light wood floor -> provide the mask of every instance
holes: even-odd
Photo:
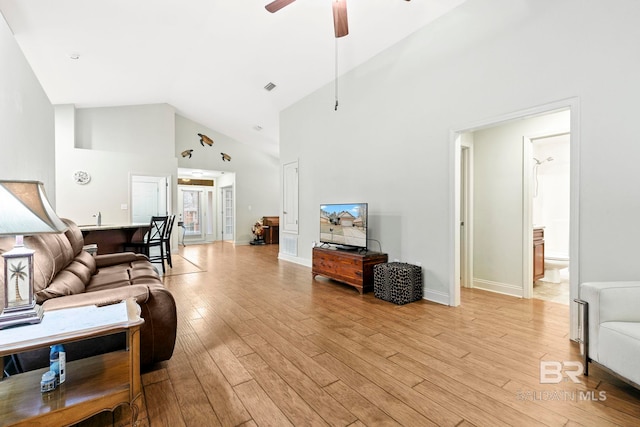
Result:
[[[540,361],[579,361],[578,348],[568,338],[568,305],[539,300],[524,300],[481,291],[463,290],[461,307],[453,308],[424,301],[399,306],[376,299],[371,292],[361,297],[355,289],[318,276],[314,282],[309,268],[277,260],[277,245],[234,247],[227,243],[181,247],[180,252],[190,263],[176,267],[176,273],[163,278],[178,305],[178,339],[173,357],[143,375],[146,406],[142,413],[142,425],[161,426],[365,426],[472,426],[528,425],[573,426],[640,425],[640,393],[592,366],[589,378],[581,377],[583,383],[540,384]]]

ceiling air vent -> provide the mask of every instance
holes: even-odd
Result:
[[[277,86],[274,83],[270,82],[268,84],[264,86],[264,90],[265,88],[267,91],[271,91]]]

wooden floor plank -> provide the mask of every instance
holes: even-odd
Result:
[[[172,386],[179,404],[184,421],[187,426],[201,426],[205,425],[214,427],[221,425],[214,411],[209,402],[196,373],[193,370],[185,354],[174,355],[166,370],[171,381]]]
[[[343,383],[357,392],[382,410],[399,423],[403,425],[418,425],[422,426],[441,425],[447,425],[456,426],[461,420],[461,418],[455,419],[455,417],[444,417],[440,418],[436,415],[437,421],[430,419],[415,409],[404,400],[396,397],[382,388],[370,379],[340,361],[328,353],[315,357],[318,361],[326,366],[332,366]]]
[[[288,360],[269,343],[257,334],[245,337],[247,340],[261,357],[270,367],[275,372],[282,378],[317,412],[318,412],[327,423],[333,426],[343,426],[355,421],[356,417],[348,411],[330,395],[324,391],[321,387],[296,367],[293,363]]]
[[[252,380],[235,387],[235,391],[243,402],[245,407],[247,408],[256,424],[261,426],[276,427],[285,427],[293,425],[262,388],[258,385],[256,381]]]
[[[351,287],[320,277],[314,280],[309,267],[278,260],[278,245],[246,246],[218,243],[180,247],[180,255],[203,271],[164,276],[163,281],[176,300],[178,315],[178,336],[173,358],[159,364],[142,376],[147,410],[141,413],[140,426],[216,425],[253,427],[276,424],[350,426],[419,425],[480,426],[517,425],[577,426],[640,425],[640,392],[594,366],[579,384],[540,384],[539,360],[581,360],[576,345],[569,340],[569,306],[546,301],[521,299],[474,289],[461,289],[461,306],[449,307],[423,300],[401,306],[377,299],[371,292],[361,295]],[[88,419],[85,427],[123,423],[122,411]],[[585,400],[578,397],[550,400],[551,393],[605,393],[607,400]]]
[[[274,371],[255,353],[244,357],[240,360],[246,368],[264,390],[268,390],[268,395],[277,405],[294,425],[310,425],[319,426],[328,425],[317,412],[312,409],[300,395],[299,395]]]
[[[391,375],[370,364],[334,342],[329,340],[322,336],[318,335],[314,338],[327,349],[327,354],[318,355],[315,359],[324,363],[326,367],[332,366],[334,371],[340,375],[340,379],[344,381],[348,377],[347,385],[358,384],[362,386],[368,386],[367,381],[383,390],[395,399],[407,403],[416,411],[428,418],[433,424],[454,426],[463,420],[451,411],[417,393],[412,387],[417,384],[408,385]]]
[[[144,387],[144,392],[147,405],[147,412],[150,425],[161,427],[177,427],[186,426],[179,404],[176,398],[174,389],[170,381],[166,380],[148,385]]]

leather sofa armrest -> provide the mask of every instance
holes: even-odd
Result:
[[[144,260],[149,260],[145,255],[132,252],[122,252],[120,253],[115,253],[98,255],[95,257],[96,265],[98,269],[105,267],[121,264]]]
[[[141,305],[142,315],[145,321],[141,329],[141,347],[147,351],[141,352],[141,358],[140,362],[142,367],[147,367],[164,360],[169,360],[172,356],[175,344],[177,332],[177,315],[176,304],[173,296],[162,284],[148,284],[149,297],[146,303]]]
[[[149,287],[145,285],[134,285],[116,288],[65,296],[63,297],[52,298],[44,302],[42,306],[45,312],[59,309],[83,306],[95,304],[100,305],[119,302],[133,296],[139,305],[145,304],[149,298]]]
[[[580,299],[588,304],[588,317],[589,321],[588,330],[588,354],[591,359],[599,361],[598,347],[599,343],[599,332],[600,324],[613,321],[630,322],[640,322],[640,311],[637,307],[640,296],[640,281],[614,281],[610,282],[589,282],[580,284]]]

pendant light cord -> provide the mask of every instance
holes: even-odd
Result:
[[[338,107],[338,39],[336,36],[335,41],[335,93],[335,105],[334,110],[337,111]]]

